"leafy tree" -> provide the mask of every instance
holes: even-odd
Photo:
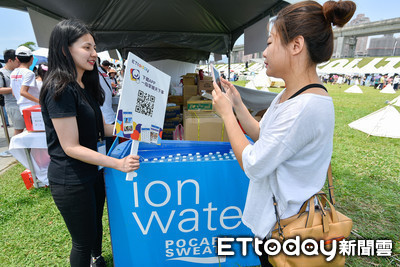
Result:
[[[36,50],[32,47],[37,45],[35,44],[37,43],[29,41],[27,42],[26,42],[22,44],[21,44],[17,47],[22,46],[24,46],[28,48],[32,51]]]

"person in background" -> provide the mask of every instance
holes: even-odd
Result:
[[[390,84],[391,85],[393,81],[393,76],[390,76],[387,78],[386,85]]]
[[[108,60],[104,60],[100,65],[103,70],[108,73],[109,70],[111,69],[112,65]]]
[[[25,127],[25,123],[21,113],[18,106],[17,101],[15,97],[12,93],[12,89],[10,85],[10,78],[12,71],[20,66],[20,63],[16,57],[14,49],[10,49],[5,51],[4,52],[4,60],[6,63],[4,68],[0,69],[1,74],[0,81],[1,86],[0,87],[0,93],[4,95],[5,107],[7,113],[11,120],[14,128],[14,135],[21,133]]]
[[[384,88],[386,79],[385,80],[385,76],[382,75],[379,80],[379,82],[378,89],[382,90]]]
[[[139,169],[139,156],[130,155],[122,159],[118,159],[106,156],[103,143],[104,136],[111,136],[113,131],[113,125],[105,124],[100,108],[104,101],[104,93],[99,84],[99,76],[96,61],[97,57],[95,40],[91,31],[80,20],[70,19],[62,21],[55,26],[50,37],[48,62],[49,70],[44,81],[40,96],[43,118],[45,126],[50,162],[48,169],[48,178],[53,199],[64,220],[72,239],[72,247],[70,255],[70,265],[74,267],[89,266],[106,266],[105,259],[101,256],[103,231],[102,221],[105,196],[104,177],[102,171],[98,171],[98,166],[113,168],[125,172],[130,172]]]
[[[204,78],[204,72],[201,68],[199,71],[199,80],[203,80]]]
[[[119,74],[117,78],[118,83],[120,88],[122,88],[123,81],[124,75],[124,69],[125,71],[124,67],[122,67],[119,72]]]
[[[115,122],[115,117],[116,117],[113,109],[112,108],[112,99],[113,91],[110,78],[107,73],[110,68],[110,62],[106,60],[104,60],[98,68],[99,77],[100,83],[100,85],[103,90],[105,96],[105,100],[102,106],[101,105],[101,109],[105,122],[108,124],[114,124]],[[100,58],[97,60],[100,61]]]
[[[231,83],[222,78],[222,84],[225,88],[226,94],[214,82],[213,105],[224,122],[232,148],[240,165],[250,180],[246,202],[242,218],[243,223],[251,229],[254,235],[265,242],[270,236],[277,219],[274,209],[274,196],[276,199],[280,220],[296,215],[304,202],[322,189],[324,185],[333,150],[334,108],[332,99],[321,82],[316,71],[317,64],[328,61],[333,53],[333,36],[332,25],[342,27],[350,20],[357,8],[353,1],[328,1],[322,6],[314,1],[303,1],[285,7],[278,13],[267,41],[267,47],[263,53],[267,75],[284,79],[287,88],[277,95],[259,123],[251,115],[241,99],[240,94]],[[235,113],[245,131],[256,142],[252,145],[243,133],[235,117]],[[260,256],[261,266],[271,266],[268,260],[268,255],[264,254]]]
[[[394,79],[393,80],[393,88],[394,90],[398,90],[399,85],[400,81],[400,79],[399,75],[396,75]]]
[[[48,68],[47,64],[40,64],[37,70],[37,74],[36,78],[37,86],[39,89],[40,90],[42,86],[45,75],[48,70]]]
[[[221,78],[226,79],[226,77],[223,70],[222,72],[221,70],[220,74]]]
[[[114,91],[112,86],[110,77],[108,76],[108,72],[111,68],[111,63],[105,59],[98,68],[99,79],[100,81],[100,86],[104,92],[105,98],[104,102],[101,106],[101,111],[103,115],[106,124],[114,124],[115,122],[116,115],[112,107],[112,96],[114,95]],[[113,140],[112,136],[105,139],[106,145],[107,152],[111,147]],[[101,58],[98,58],[99,63]]]
[[[112,96],[116,95],[117,90],[118,86],[118,81],[116,77],[117,73],[116,69],[110,68],[108,73],[111,83],[111,87],[112,85],[113,92]]]
[[[16,55],[20,63],[21,63],[19,67],[13,70],[11,74],[11,86],[13,94],[17,100],[17,103],[19,107],[21,114],[23,109],[39,104],[39,89],[37,86],[36,80],[35,73],[28,68],[32,65],[33,59],[32,51],[28,48],[24,46],[19,46],[16,51]]]

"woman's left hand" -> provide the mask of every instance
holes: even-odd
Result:
[[[213,101],[213,106],[219,115],[223,118],[228,115],[233,114],[232,105],[232,103],[228,97],[224,92],[223,93],[215,81],[214,83],[213,81],[214,90],[212,91]]]

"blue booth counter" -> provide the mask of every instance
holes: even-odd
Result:
[[[248,179],[237,162],[229,143],[218,142],[164,141],[159,145],[140,143],[138,153],[141,157],[141,165],[133,181],[125,181],[126,174],[114,169],[106,168],[105,173],[106,190],[112,246],[115,266],[241,266],[250,266],[259,265],[258,257],[252,252],[251,244],[248,244],[249,255],[243,257],[238,246],[232,245],[236,255],[227,257],[217,257],[216,252],[216,237],[222,236],[227,237],[252,236],[251,232],[241,221],[248,185]],[[131,140],[111,147],[109,156],[120,158],[126,157],[130,153]]]

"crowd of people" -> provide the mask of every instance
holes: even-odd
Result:
[[[343,84],[352,85],[354,84],[364,86],[372,86],[376,89],[381,90],[388,84],[392,85],[394,90],[398,90],[400,83],[400,77],[397,73],[392,75],[384,74],[385,75],[377,74],[353,75],[326,74],[321,76],[320,77],[323,83],[338,84],[339,86]]]
[[[47,63],[42,63],[35,66],[32,65],[34,58],[32,52],[28,47],[21,46],[16,49],[6,49],[3,54],[4,60],[4,65],[0,70],[0,105],[3,109],[5,116],[7,126],[13,125],[14,131],[14,135],[21,133],[26,128],[23,116],[22,110],[35,105],[39,105],[39,93],[43,84],[44,79],[48,69]],[[99,79],[106,96],[106,100],[101,109],[107,123],[113,124],[115,120],[115,113],[112,108],[112,104],[111,97],[117,95],[122,86],[124,70],[119,65],[115,65],[104,59],[100,65],[100,58],[98,58],[99,64]],[[11,124],[9,122],[10,118]]]

